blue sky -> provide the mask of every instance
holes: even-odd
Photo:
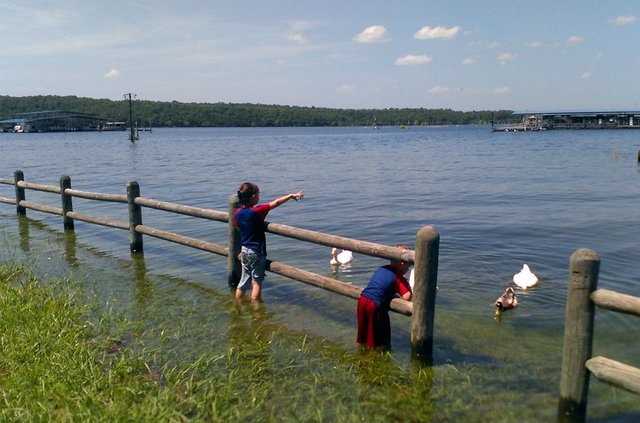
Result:
[[[345,108],[448,108],[459,110],[640,109],[638,74],[640,67],[640,1],[542,0],[351,1],[347,0],[292,1],[200,0],[63,0],[4,0],[0,5],[0,94],[14,96],[41,95],[71,95],[118,100],[131,91],[141,99],[158,101],[252,103]]]

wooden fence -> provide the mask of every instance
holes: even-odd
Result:
[[[572,254],[570,262],[569,277],[569,286],[566,310],[562,368],[558,409],[558,422],[585,422],[586,414],[589,380],[591,374],[601,381],[640,395],[640,369],[600,356],[592,358],[592,348],[595,306],[618,312],[640,316],[640,298],[604,289],[597,289],[597,285],[600,263],[600,258],[594,251],[587,249],[579,249]]]
[[[0,179],[0,184],[13,185],[15,189],[15,198],[0,197],[0,203],[15,205],[17,214],[26,215],[26,209],[62,216],[64,230],[74,231],[75,220],[129,231],[129,245],[132,253],[144,253],[143,234],[227,257],[228,285],[233,288],[238,284],[242,267],[237,257],[241,249],[239,232],[230,217],[238,206],[237,194],[229,197],[229,206],[226,212],[184,205],[142,197],[138,183],[134,181],[126,183],[126,195],[98,193],[72,189],[69,176],[61,176],[58,186],[46,185],[24,181],[23,171],[16,170],[13,179]],[[320,245],[346,249],[362,254],[385,259],[404,260],[414,265],[414,285],[412,303],[398,298],[391,301],[391,310],[411,317],[411,343],[413,357],[423,364],[433,365],[433,332],[439,249],[439,235],[436,229],[430,226],[420,228],[416,235],[416,249],[400,251],[395,247],[308,230],[270,222],[266,222],[267,232],[289,238]],[[142,219],[142,207],[226,223],[228,227],[227,246],[217,244],[144,225]],[[281,263],[268,260],[266,269],[277,274],[355,299],[359,297],[362,288],[341,283],[331,278]],[[128,205],[129,220],[125,221],[103,218],[73,211],[73,197]],[[60,195],[61,207],[40,204],[26,200],[26,190],[46,192]]]

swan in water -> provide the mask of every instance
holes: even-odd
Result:
[[[353,260],[353,253],[348,250],[341,250],[338,254],[338,250],[336,248],[332,248],[331,253],[332,259],[331,257],[330,264],[333,266],[337,266],[347,264]]]
[[[497,309],[496,311],[502,311],[508,309],[514,308],[518,303],[517,297],[512,287],[508,287],[502,295],[495,301],[495,305]]]
[[[535,285],[538,283],[538,279],[536,275],[532,273],[528,265],[524,263],[522,270],[518,273],[513,276],[513,282],[521,288],[526,289]]]

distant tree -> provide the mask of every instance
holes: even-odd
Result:
[[[447,125],[482,124],[509,119],[513,113],[509,110],[464,112],[445,109],[404,108],[376,109],[341,109],[309,107],[255,104],[162,102],[139,100],[133,103],[134,119],[144,126],[165,127],[256,127],[279,126],[371,126],[376,121],[383,126],[406,125]],[[30,96],[22,97],[0,96],[0,120],[12,117],[18,113],[45,110],[61,110],[74,111],[98,115],[110,121],[129,121],[128,102],[122,100],[96,99],[73,96]]]

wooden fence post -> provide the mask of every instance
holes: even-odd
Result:
[[[139,184],[135,181],[129,181],[127,184],[127,194],[129,213],[130,252],[143,252],[143,241],[142,234],[136,231],[136,225],[142,225],[142,206],[135,204],[135,199],[140,196],[140,189]]]
[[[588,249],[579,249],[573,253],[570,260],[569,277],[569,283],[566,310],[561,379],[558,408],[558,422],[584,422],[586,418],[586,411],[590,371],[585,367],[585,362],[591,357],[592,347],[595,304],[590,299],[590,295],[597,287],[600,259],[595,251]]]
[[[422,228],[417,232],[414,265],[414,285],[412,301],[413,305],[413,310],[411,326],[411,343],[413,357],[422,363],[431,366],[433,362],[433,330],[435,315],[435,306],[439,249],[439,234],[435,228],[428,226]]]
[[[25,201],[25,189],[18,186],[18,182],[24,181],[24,173],[20,170],[16,170],[14,173],[15,190],[16,202],[16,210],[18,215],[26,215],[26,208],[19,205],[20,201]]]
[[[61,196],[62,206],[62,210],[63,222],[64,230],[74,230],[74,220],[67,216],[67,212],[73,212],[72,200],[72,196],[65,193],[66,188],[71,188],[70,176],[61,176],[60,181]]]
[[[241,245],[240,232],[236,226],[234,217],[235,211],[239,206],[239,200],[237,195],[234,194],[230,196],[228,203],[228,211],[229,215],[228,224],[228,285],[233,288],[235,288],[240,280],[241,274],[241,265],[238,256],[241,250]]]

